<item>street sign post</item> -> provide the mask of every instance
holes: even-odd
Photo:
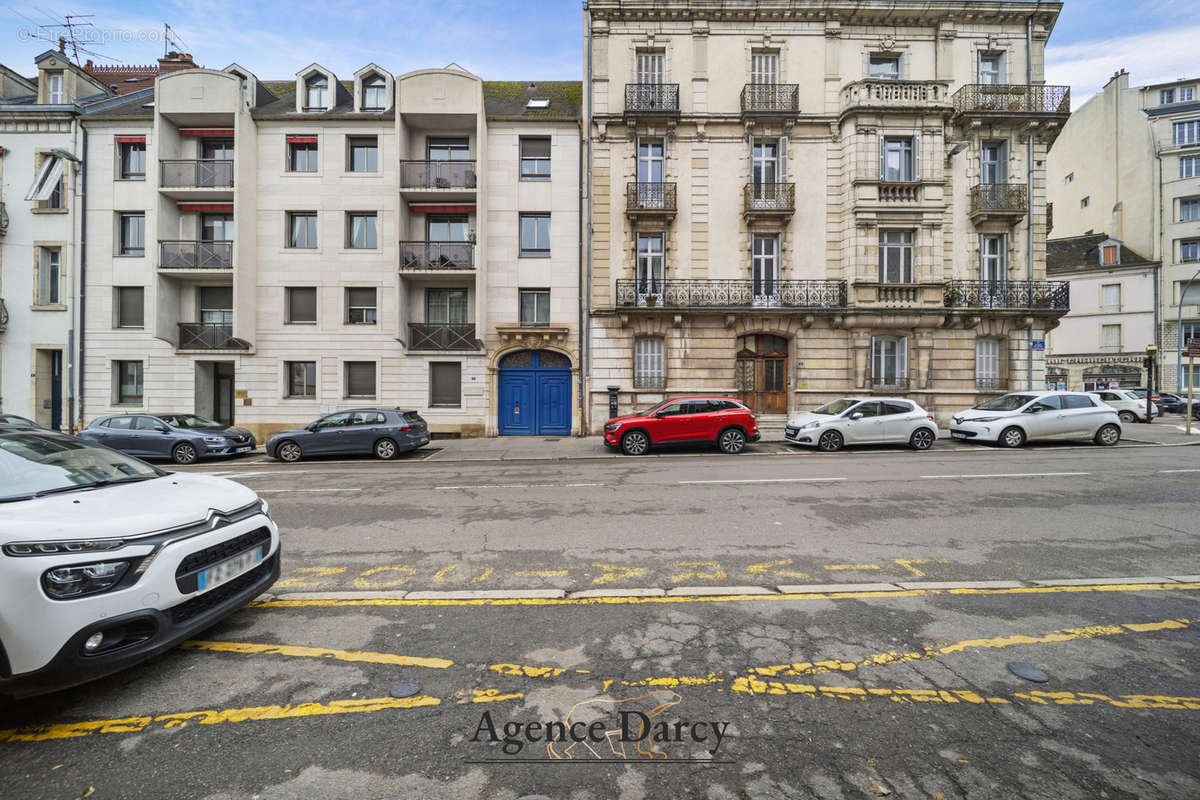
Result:
[[[1186,433],[1190,436],[1192,425],[1193,397],[1195,378],[1195,357],[1200,356],[1200,339],[1191,339],[1187,344],[1187,349],[1181,354],[1187,356],[1189,360],[1187,373],[1188,383],[1188,392],[1186,413],[1185,417]]]

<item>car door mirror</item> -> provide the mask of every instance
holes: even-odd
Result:
[[[850,420],[855,421],[863,418],[863,412],[854,412],[848,416]]]
[[[1026,409],[1024,413],[1037,413],[1042,411],[1046,407],[1039,405],[1033,405]]]
[[[170,431],[168,427],[164,426],[158,426],[154,429],[160,433],[169,433]]]
[[[668,413],[664,410],[655,413],[654,416],[657,418],[662,418],[668,416]]]
[[[318,430],[320,424],[315,422],[307,425],[306,430],[310,432],[314,432]]]

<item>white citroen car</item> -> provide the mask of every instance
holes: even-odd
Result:
[[[1142,398],[1135,391],[1119,389],[1096,390],[1088,394],[1117,410],[1120,419],[1123,424],[1129,424],[1146,419],[1146,399]],[[1161,411],[1156,404],[1151,403],[1151,416],[1161,416]]]
[[[950,431],[953,439],[992,442],[1011,448],[1019,447],[1027,441],[1089,439],[1102,446],[1114,446],[1120,441],[1123,430],[1117,410],[1086,393],[1053,391],[1049,392],[1018,392],[1006,394],[953,415]]]
[[[165,651],[230,614],[270,587],[279,576],[279,535],[265,502],[241,484],[207,475],[170,473],[124,454],[48,430],[0,424],[0,697],[22,697],[72,686],[128,667]]]
[[[785,428],[785,438],[789,443],[817,448],[828,453],[839,450],[845,445],[870,444],[906,444],[917,450],[929,449],[937,439],[937,427],[931,415],[914,402],[901,398],[879,397],[859,398],[842,398],[826,404],[812,411],[791,416]]]

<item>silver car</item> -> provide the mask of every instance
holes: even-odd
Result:
[[[785,428],[785,439],[792,444],[814,447],[827,452],[839,451],[844,445],[871,444],[906,444],[917,450],[928,450],[937,439],[937,428],[932,415],[912,401],[903,398],[885,397],[866,397],[862,398],[842,398],[826,404],[812,411],[791,416]]]
[[[1102,446],[1114,446],[1120,441],[1123,430],[1118,411],[1090,394],[1078,392],[1045,391],[1009,393],[953,415],[950,431],[953,439],[993,442],[1008,448],[1019,447],[1030,440],[1054,440],[1089,439]]]

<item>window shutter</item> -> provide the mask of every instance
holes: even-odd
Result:
[[[881,135],[878,138],[879,160],[879,165],[878,180],[884,180],[886,175],[886,163],[885,140],[885,136]]]
[[[920,157],[921,149],[921,140],[919,134],[915,134],[912,139],[913,153],[913,180],[917,181],[921,180],[921,161]]]
[[[999,238],[999,249],[998,260],[1001,280],[1007,280],[1007,255],[1008,249],[1007,238],[1008,234],[1002,234]]]
[[[750,183],[754,183],[754,162],[755,142],[752,133],[749,137],[749,157],[750,179]]]
[[[782,183],[787,183],[787,136],[778,138],[778,153],[777,182]]]
[[[897,378],[906,378],[908,374],[907,371],[907,337],[899,337],[897,341]]]

